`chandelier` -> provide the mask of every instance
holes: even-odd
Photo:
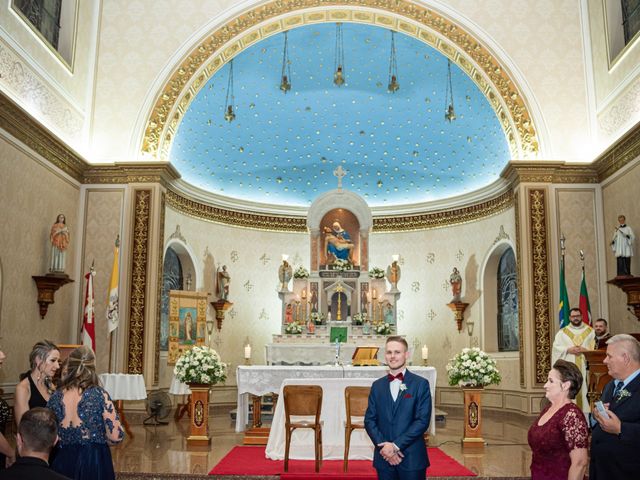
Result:
[[[290,78],[291,80],[290,61],[288,51],[288,33],[286,30],[284,33],[284,41],[283,52],[282,65],[280,89],[285,94],[291,89],[291,85]]]
[[[456,119],[456,116],[454,108],[454,104],[452,84],[451,62],[449,58],[447,68],[448,68],[447,75],[447,80],[445,100],[445,120],[450,123]]]
[[[336,23],[335,57],[334,62],[334,84],[340,87],[344,84],[346,80],[344,72],[344,49],[343,40],[342,23]]]
[[[226,94],[224,114],[224,118],[226,122],[231,122],[236,118],[235,111],[234,103],[233,78],[233,58],[229,63],[229,73],[227,89]]]
[[[395,32],[391,30],[391,44],[389,64],[388,85],[388,92],[395,93],[400,87],[400,86],[397,80],[398,75],[397,66],[397,61],[395,43]]]

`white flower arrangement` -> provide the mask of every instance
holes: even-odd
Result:
[[[221,361],[220,357],[216,351],[206,346],[195,346],[190,349],[185,351],[178,359],[174,368],[174,373],[177,379],[184,383],[206,384],[210,385],[226,381],[226,365]]]
[[[391,333],[391,327],[389,323],[379,323],[373,327],[375,333],[379,335],[387,335]]]
[[[341,259],[337,259],[333,264],[333,269],[339,271],[347,271],[352,269],[352,267],[351,263],[347,260]]]
[[[353,315],[352,320],[353,324],[356,325],[361,325],[368,321],[368,316],[366,312],[363,313],[357,313]]]
[[[478,348],[464,348],[461,352],[455,355],[449,362],[446,367],[450,385],[481,387],[493,384],[499,384],[501,380],[501,376],[496,365],[496,361]]]
[[[384,270],[378,267],[374,267],[370,269],[368,273],[370,278],[381,279],[385,277],[385,273]]]
[[[302,324],[299,323],[295,321],[290,323],[285,326],[285,333],[290,334],[301,334],[302,332]]]
[[[324,316],[322,313],[318,312],[312,312],[310,315],[310,319],[313,323],[317,325],[321,325],[324,321]]]
[[[295,278],[308,278],[310,274],[308,270],[302,266],[300,266],[294,271],[293,276]]]

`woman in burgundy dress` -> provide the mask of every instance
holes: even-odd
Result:
[[[582,384],[582,374],[575,364],[559,359],[548,374],[548,379],[544,386],[546,398],[551,402],[545,407],[528,432],[528,442],[532,450],[531,476],[533,480],[583,480],[588,462],[587,445],[588,433],[587,424],[583,413],[571,400],[575,398]]]

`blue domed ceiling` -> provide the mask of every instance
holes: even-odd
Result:
[[[476,85],[455,64],[451,64],[454,102],[457,119],[450,123],[445,120],[447,75],[447,58],[428,45],[398,32],[395,38],[400,89],[393,94],[387,91],[391,37],[390,30],[363,24],[343,24],[346,84],[339,88],[333,83],[336,30],[335,24],[315,24],[288,31],[288,40],[292,89],[285,95],[280,89],[284,34],[274,35],[242,51],[233,60],[236,119],[230,123],[224,120],[225,101],[229,75],[229,64],[222,67],[196,95],[184,116],[173,142],[170,158],[186,182],[205,190],[236,199],[279,205],[308,206],[319,195],[337,186],[333,172],[340,164],[347,172],[342,186],[362,195],[371,206],[402,205],[437,200],[474,191],[495,181],[510,158],[508,144],[494,111]]]

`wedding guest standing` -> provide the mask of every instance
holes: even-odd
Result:
[[[576,364],[563,360],[557,360],[548,375],[548,379],[544,386],[546,399],[550,402],[542,411],[528,431],[528,442],[532,451],[531,476],[532,480],[582,480],[588,464],[587,444],[588,434],[587,424],[583,412],[572,402],[582,385],[582,375]]]
[[[49,400],[48,405],[54,413],[58,422],[59,447],[51,465],[54,470],[76,480],[114,480],[115,476],[109,444],[119,443],[124,437],[124,431],[109,394],[101,387],[95,369],[95,356],[90,347],[82,346],[71,352],[61,378],[59,387]]]
[[[52,379],[60,366],[60,353],[57,346],[53,343],[47,340],[42,340],[34,345],[29,356],[30,370],[21,376],[21,381],[17,384],[15,392],[14,409],[16,425],[19,425],[22,415],[31,408],[40,407],[45,407],[51,395],[55,389]]]
[[[375,447],[373,463],[380,480],[424,480],[429,461],[423,435],[429,426],[431,416],[432,402],[429,381],[408,371],[406,365],[409,355],[407,342],[402,336],[392,336],[387,338],[385,346],[385,359],[390,370],[387,376],[377,380],[372,385],[365,417],[365,428]]]

